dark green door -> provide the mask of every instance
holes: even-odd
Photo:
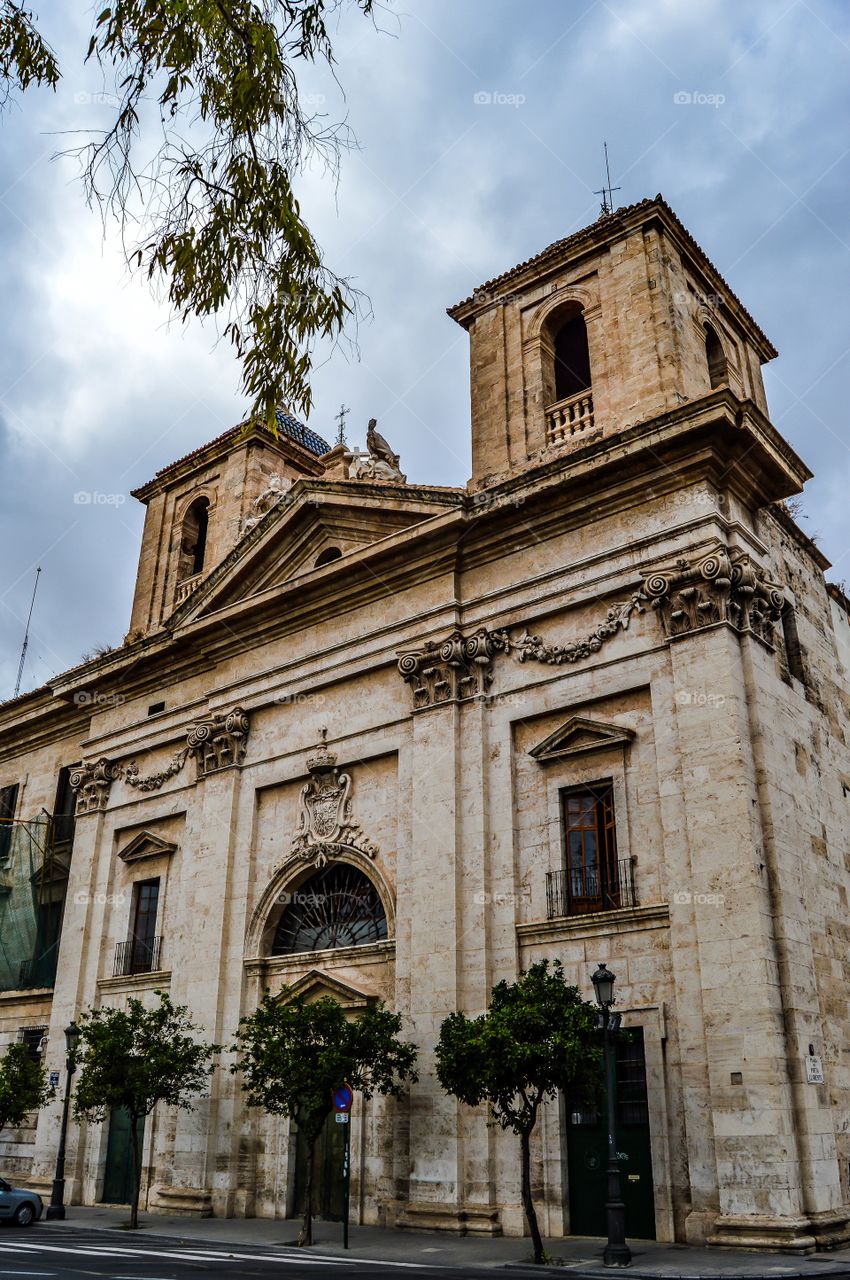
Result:
[[[641,1028],[630,1028],[617,1044],[617,1084],[618,1120],[617,1143],[621,1166],[622,1187],[626,1213],[626,1236],[632,1238],[655,1239],[654,1201],[643,1033]],[[597,1106],[565,1104],[570,1230],[573,1235],[607,1236],[607,1226],[605,1210],[607,1143],[604,1091]]]
[[[330,1221],[341,1221],[343,1216],[343,1172],[344,1126],[336,1122],[335,1115],[330,1114],[316,1142],[314,1165],[312,1204],[313,1215]],[[300,1131],[296,1141],[295,1214],[300,1217],[304,1215],[306,1199],[306,1167],[307,1145]]]
[[[132,1200],[133,1186],[131,1128],[129,1113],[123,1107],[110,1112],[102,1202],[109,1204],[130,1204]],[[140,1158],[144,1129],[144,1119],[138,1123],[139,1148]]]

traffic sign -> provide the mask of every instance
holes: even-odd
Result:
[[[335,1122],[341,1124],[349,1124],[349,1116],[348,1112],[337,1112],[335,1115]]]
[[[331,1090],[334,1110],[337,1112],[348,1112],[351,1108],[353,1100],[353,1092],[351,1088],[348,1084],[344,1084]]]
[[[58,1087],[60,1078],[60,1073],[57,1071],[51,1071],[49,1075],[49,1079],[50,1087],[54,1088]]]

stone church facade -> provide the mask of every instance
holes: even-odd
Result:
[[[633,1035],[619,1052],[621,1141],[631,1235],[812,1250],[850,1235],[850,836],[850,603],[785,505],[811,474],[769,420],[760,367],[777,352],[661,196],[610,214],[485,285],[448,314],[470,334],[473,475],[466,488],[431,487],[403,477],[388,450],[360,454],[329,444],[283,413],[278,435],[236,428],[165,469],[134,495],[147,507],[131,625],[125,644],[0,707],[0,939],[6,976],[0,998],[2,1040],[46,1038],[45,1065],[63,1070],[63,1027],[83,1009],[167,989],[210,1038],[225,1044],[266,988],[332,995],[354,1012],[379,998],[399,1011],[420,1052],[420,1080],[403,1100],[356,1101],[352,1129],[352,1218],[366,1223],[522,1234],[517,1142],[442,1094],[432,1072],[434,1040],[449,1011],[483,1011],[493,984],[548,956],[590,997],[590,972],[604,959],[617,975],[618,1007]],[[153,1210],[283,1218],[298,1210],[299,1151],[295,1125],[246,1110],[233,1077],[222,1068],[194,1113],[155,1112],[143,1135],[143,1204]],[[564,1098],[548,1105],[536,1135],[532,1179],[546,1233],[594,1232],[600,1117]],[[120,1198],[120,1124],[70,1127],[68,1196],[84,1203]],[[59,1104],[0,1143],[3,1172],[48,1187],[57,1148]],[[323,1167],[333,1179],[332,1134]]]

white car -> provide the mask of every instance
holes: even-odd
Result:
[[[0,1177],[0,1222],[12,1222],[21,1227],[29,1227],[43,1215],[43,1201],[36,1192],[16,1188]]]

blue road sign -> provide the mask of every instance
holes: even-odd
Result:
[[[344,1084],[332,1090],[332,1099],[335,1112],[348,1112],[351,1108],[353,1100],[353,1092],[351,1088],[348,1084]]]

